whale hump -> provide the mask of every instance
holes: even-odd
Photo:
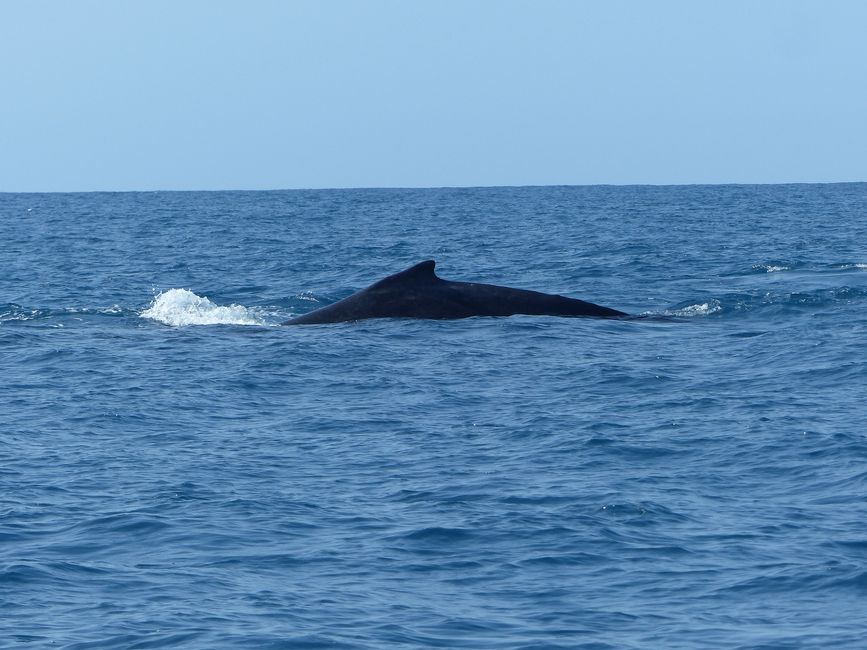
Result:
[[[516,314],[579,317],[618,318],[628,316],[624,312],[576,299],[553,294],[478,283],[443,280],[435,274],[436,261],[426,260],[385,278],[337,302],[289,320],[283,324],[317,324],[356,321],[371,318],[399,318],[454,319],[476,316],[510,316]]]
[[[373,285],[374,287],[379,286],[385,286],[395,284],[401,284],[409,282],[430,281],[438,280],[435,271],[436,262],[433,260],[426,260],[400,272],[387,277]]]

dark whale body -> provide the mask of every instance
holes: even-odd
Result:
[[[509,316],[519,314],[576,317],[614,318],[628,316],[623,312],[580,300],[532,291],[484,284],[443,280],[435,275],[435,261],[428,260],[379,281],[369,287],[333,304],[286,321],[283,325],[333,323],[378,318],[457,319],[478,316]]]

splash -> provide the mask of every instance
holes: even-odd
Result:
[[[0,307],[0,323],[11,321],[26,321],[36,319],[44,315],[44,310],[32,309],[28,309],[14,303],[8,303]]]
[[[687,318],[690,317],[702,317],[722,311],[722,307],[719,300],[714,299],[708,302],[694,304],[679,308],[664,311],[665,316],[671,316]]]
[[[753,265],[752,269],[759,271],[764,271],[768,273],[772,273],[785,271],[790,270],[790,267],[782,264],[756,264],[758,265]]]
[[[249,309],[240,305],[218,306],[206,298],[185,289],[171,289],[157,295],[150,307],[143,311],[139,316],[157,321],[170,326],[179,327],[191,325],[212,325],[219,324],[242,325],[269,325]]]

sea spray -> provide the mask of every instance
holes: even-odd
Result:
[[[267,324],[251,310],[241,305],[220,306],[215,304],[206,297],[200,296],[186,289],[175,288],[158,294],[149,308],[140,313],[142,317],[154,320],[170,326],[179,327],[194,325],[263,325]]]

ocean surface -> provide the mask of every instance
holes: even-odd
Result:
[[[867,184],[581,187],[163,193],[0,194],[0,648],[177,648],[770,649],[867,647]],[[424,259],[436,259],[439,276],[561,293],[642,316],[622,321],[519,316],[448,321],[386,320],[282,328],[281,321],[332,302]]]

